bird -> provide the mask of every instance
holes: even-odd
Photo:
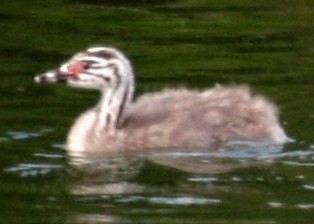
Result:
[[[231,141],[251,141],[266,142],[270,144],[283,144],[291,140],[286,134],[280,123],[278,109],[275,104],[263,96],[251,93],[250,88],[246,85],[217,85],[205,90],[193,90],[186,88],[180,88],[174,89],[166,88],[161,91],[146,93],[134,100],[135,80],[132,64],[121,50],[105,46],[93,46],[76,54],[57,68],[34,76],[34,80],[38,83],[62,83],[72,87],[96,90],[100,91],[100,100],[96,105],[79,116],[74,122],[67,136],[66,146],[69,151],[75,153],[117,152],[122,151],[175,149],[182,148],[190,150],[201,148],[211,150],[215,150],[214,144]]]

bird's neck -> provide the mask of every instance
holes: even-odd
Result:
[[[104,131],[105,132],[114,133],[121,125],[123,121],[124,117],[124,112],[127,105],[131,103],[133,96],[134,86],[133,75],[132,71],[129,71],[130,74],[125,73],[128,71],[119,71],[124,75],[119,77],[119,81],[114,86],[107,88],[101,92],[101,97],[96,109],[97,110],[97,114],[95,122],[95,126],[96,132],[100,133]]]

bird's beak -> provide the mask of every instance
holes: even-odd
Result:
[[[34,77],[34,81],[37,83],[66,83],[69,75],[61,72],[57,70],[53,70],[45,73],[39,74]]]

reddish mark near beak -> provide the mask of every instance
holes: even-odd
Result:
[[[80,73],[84,70],[84,65],[82,63],[76,62],[78,63],[73,63],[69,65],[67,69],[68,69],[68,73],[71,75],[76,75]]]

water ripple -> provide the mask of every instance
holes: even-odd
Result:
[[[52,132],[54,130],[50,129],[43,129],[36,132],[34,131],[29,132],[27,131],[7,131],[6,134],[8,136],[2,137],[4,136],[0,137],[0,141],[5,141],[10,139],[17,140],[23,140],[33,138],[40,137]]]
[[[195,205],[214,204],[220,204],[222,201],[219,199],[198,198],[194,197],[189,197],[186,196],[182,197],[153,197],[148,200],[152,203],[160,204],[175,205],[187,205],[185,206],[191,205]]]
[[[308,203],[305,203],[301,204],[297,204],[296,207],[300,209],[305,210],[314,209],[314,204],[309,203],[307,204]]]
[[[291,166],[295,166],[310,167],[314,167],[314,162],[310,163],[301,162],[297,161],[283,161],[283,165],[284,164]]]
[[[42,158],[55,159],[60,159],[65,158],[65,156],[60,154],[44,153],[34,153],[33,155],[36,157]]]
[[[314,191],[314,185],[309,184],[305,184],[304,186],[303,184],[303,188],[307,190]]]
[[[276,201],[272,201],[268,202],[268,205],[273,208],[280,208],[284,207],[284,203]]]
[[[40,175],[45,175],[49,173],[54,170],[58,170],[63,168],[63,166],[62,165],[54,164],[42,164],[26,163],[22,163],[15,166],[4,169],[5,172],[13,173],[17,173],[22,177],[32,177]]]

